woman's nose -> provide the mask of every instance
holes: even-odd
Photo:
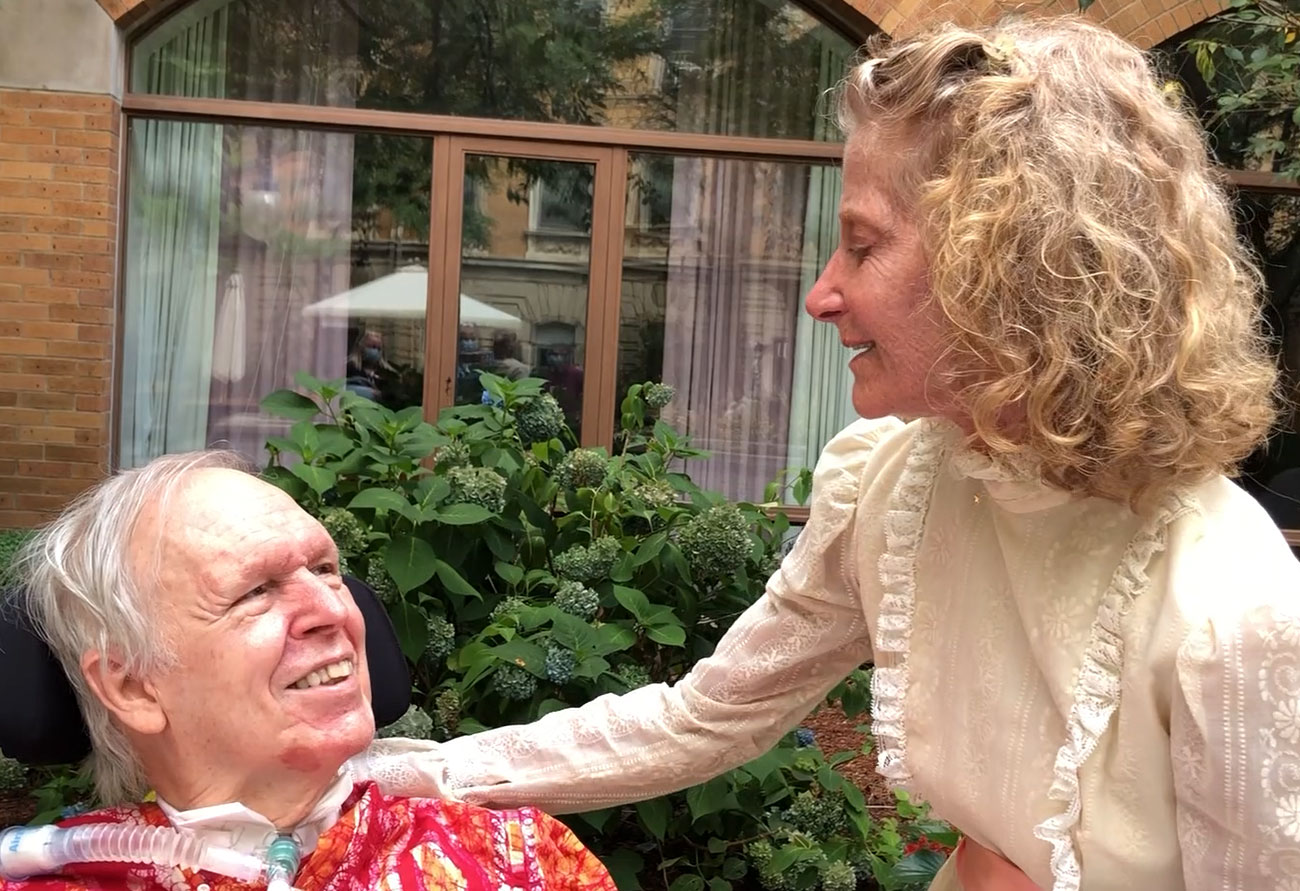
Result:
[[[819,321],[832,322],[845,312],[845,305],[842,292],[832,278],[831,271],[834,260],[826,267],[805,297],[805,307],[808,314]]]

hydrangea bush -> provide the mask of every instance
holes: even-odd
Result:
[[[414,408],[394,412],[345,391],[340,383],[299,376],[300,391],[278,391],[263,401],[264,409],[296,421],[288,436],[268,441],[271,458],[264,474],[322,520],[339,545],[346,572],[368,581],[386,604],[412,669],[414,706],[387,734],[439,739],[539,717],[547,712],[658,682],[673,682],[713,649],[723,632],[761,593],[791,530],[788,518],[776,508],[787,478],[767,488],[765,504],[732,504],[695,486],[678,468],[682,459],[705,456],[657,415],[673,399],[672,387],[652,382],[631,387],[623,401],[615,452],[577,446],[558,404],[537,379],[514,381],[484,374],[484,404],[449,409],[432,425]],[[909,817],[869,812],[861,793],[834,768],[861,751],[825,757],[804,731],[753,762],[686,792],[582,816],[573,824],[609,865],[624,891],[643,887],[687,891],[757,887],[778,890],[924,887],[941,856],[928,848],[903,849],[919,837],[942,840],[944,831],[918,811]],[[860,675],[833,693],[851,716],[866,710],[868,686]],[[808,497],[809,473],[788,476],[797,498]]]

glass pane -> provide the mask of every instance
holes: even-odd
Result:
[[[580,432],[588,297],[594,164],[546,161],[469,154],[466,159],[461,259],[460,306],[455,403],[476,404],[486,398],[478,376],[483,370],[514,379],[537,376],[546,379],[575,433]]]
[[[820,96],[842,76],[854,47],[789,0],[518,0],[507,3],[477,4],[439,0],[382,0],[361,4],[348,0],[199,0],[146,35],[133,49],[130,88],[133,92],[268,101],[728,135],[830,140],[839,138],[826,119]]]
[[[123,467],[137,466],[159,454],[223,443],[259,460],[267,437],[286,435],[289,424],[260,412],[259,400],[276,389],[293,386],[298,371],[326,380],[347,378],[347,386],[394,408],[421,404],[425,350],[424,327],[428,233],[431,142],[417,138],[138,119],[130,127],[120,454]]]
[[[766,484],[787,466],[812,466],[825,442],[855,417],[850,401],[849,355],[832,326],[814,323],[802,310],[802,298],[837,245],[840,174],[836,166],[638,154],[630,156],[618,361],[619,394],[635,383],[658,379],[675,387],[677,396],[661,415],[713,456],[686,464],[696,483],[740,500],[760,500]]]
[[[1282,418],[1278,434],[1248,462],[1244,482],[1282,528],[1300,530],[1300,194],[1273,194],[1242,192],[1237,198],[1242,235],[1252,244],[1262,260],[1268,288],[1267,323],[1275,333],[1283,372],[1283,393],[1291,401]]]

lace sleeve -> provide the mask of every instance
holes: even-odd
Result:
[[[603,696],[580,708],[553,713],[532,724],[493,730],[441,744],[379,740],[359,768],[395,794],[438,794],[502,808],[534,803],[553,813],[587,810],[656,796],[706,780],[765,752],[851,670],[870,658],[870,643],[850,552],[859,483],[871,449],[896,423],[852,426],[829,444],[815,474],[810,519],[791,553],[770,580],[765,593],[726,633],[712,656],[701,661],[674,686],[651,685],[620,696]]]
[[[1292,891],[1300,886],[1300,609],[1292,575],[1285,579],[1291,585],[1274,604],[1255,606],[1238,618],[1210,621],[1195,631],[1180,649],[1177,665],[1179,687],[1172,706],[1171,736],[1180,841],[1187,891]]]

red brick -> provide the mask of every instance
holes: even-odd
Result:
[[[48,180],[54,176],[55,170],[51,165],[19,161],[1,161],[0,166],[0,178],[32,180]]]
[[[112,239],[116,237],[116,224],[110,221],[92,220],[87,220],[83,221],[79,221],[80,233],[88,237],[103,237]]]
[[[0,126],[0,142],[40,145],[49,145],[54,143],[54,131],[50,128],[10,126]]]
[[[29,118],[30,111],[24,108],[7,106],[0,104],[0,125],[21,126],[26,126],[32,123]]]
[[[78,235],[83,234],[84,223],[75,219],[55,217],[28,217],[25,223],[24,230],[30,232],[66,235]]]
[[[78,490],[59,494],[43,494],[19,493],[15,500],[15,505],[18,509],[54,513],[62,509],[69,500],[69,496],[87,487],[82,483]]]
[[[107,289],[112,287],[112,277],[109,273],[65,270],[56,270],[51,273],[51,283],[66,289],[75,288],[79,289],[90,288]]]
[[[45,456],[51,460],[85,463],[96,462],[102,460],[103,454],[101,448],[94,447],[58,444],[60,445],[50,445],[45,447]]]
[[[78,292],[72,287],[29,287],[26,291],[28,299],[49,304],[75,304],[78,298]]]
[[[8,458],[18,460],[42,460],[45,456],[45,447],[41,444],[10,442],[0,443],[0,454]]]
[[[114,320],[114,314],[110,308],[90,306],[85,306],[78,303],[63,303],[49,307],[50,320],[65,322],[75,322],[84,325],[111,325]]]
[[[47,379],[43,376],[12,373],[4,376],[4,385],[19,390],[29,391],[36,390],[42,390],[46,389]]]
[[[17,321],[26,320],[44,320],[48,318],[49,307],[41,304],[31,303],[5,303],[0,313],[8,319]],[[4,380],[2,385],[9,386],[8,380]]]
[[[106,256],[96,256],[85,258],[82,269],[88,272],[111,273],[115,268],[115,262],[114,258]]]
[[[104,427],[104,421],[109,420],[97,412],[70,411],[51,411],[45,412],[45,423],[52,424],[56,427],[70,427],[80,429],[91,429],[95,432]]]
[[[47,253],[29,252],[24,254],[24,262],[30,267],[37,267],[55,270],[79,270],[81,263],[81,257],[74,255]]]
[[[111,404],[109,396],[76,395],[75,400],[75,406],[77,411],[94,412],[106,412],[110,410]]]
[[[25,218],[17,216],[0,216],[0,232],[9,233],[14,233],[21,232],[24,227]]]
[[[23,284],[44,285],[50,281],[49,272],[45,269],[6,265],[0,265],[0,282]]]
[[[101,414],[96,414],[85,416],[98,422],[96,426],[73,429],[75,444],[86,445],[95,445],[102,444],[105,440],[109,420]]]
[[[36,391],[19,393],[18,405],[24,408],[70,411],[75,409],[77,398],[76,394]]]
[[[0,353],[17,356],[41,356],[46,354],[46,346],[43,342],[31,341],[15,336],[0,337]]]
[[[61,129],[55,132],[55,143],[62,145],[108,149],[114,147],[114,140],[111,133],[99,130],[71,129]]]
[[[98,479],[104,475],[104,470],[97,462],[65,461],[20,460],[15,462],[19,473],[25,476],[49,478],[86,479]]]
[[[77,341],[54,340],[46,342],[46,351],[49,356],[86,359],[108,360],[111,356],[110,343],[88,343]]]
[[[19,144],[6,144],[0,143],[0,161],[25,161],[29,160],[28,151],[30,147]]]
[[[16,251],[47,251],[52,249],[53,242],[51,236],[38,234],[0,234],[0,250]]]
[[[72,323],[60,322],[45,322],[28,321],[18,323],[20,337],[43,341],[56,340],[69,340],[78,338],[79,326]]]
[[[12,198],[3,202],[3,212],[13,214],[48,215],[52,210],[52,205],[50,201],[42,198]]]
[[[86,125],[86,117],[83,113],[61,110],[27,110],[26,115],[27,123],[36,126],[49,127],[58,129],[65,128],[72,130],[83,130]]]
[[[83,201],[70,201],[54,200],[52,204],[52,213],[63,216],[80,217],[88,217],[94,219],[106,219],[109,214],[109,209],[105,203]]]
[[[86,149],[69,146],[40,145],[27,147],[26,159],[33,162],[42,162],[54,164],[85,164],[90,163],[85,156]]]
[[[44,182],[29,184],[27,194],[37,197],[79,200],[83,198],[83,186],[76,183],[63,183]]]
[[[118,120],[120,115],[116,113],[103,113],[99,114],[88,114],[85,119],[84,128],[90,130],[107,131],[113,133],[117,132],[118,128]]]
[[[19,425],[20,432],[23,425],[39,425],[47,422],[47,413],[42,410],[27,408],[14,408],[5,413],[5,423]]]
[[[82,254],[109,253],[110,247],[108,240],[103,238],[87,238],[55,235],[53,239],[53,251]]]
[[[68,183],[99,183],[106,184],[113,181],[117,171],[104,167],[56,165],[52,167],[45,165],[50,171],[40,178],[52,178],[58,181]],[[0,165],[0,176],[4,176],[3,165]]]
[[[114,100],[109,96],[101,94],[91,94],[29,90],[0,90],[0,105],[10,105],[38,109],[48,109],[94,113],[103,113],[114,109]]]
[[[41,375],[64,375],[75,376],[79,371],[77,362],[69,359],[41,358],[37,356],[29,355],[21,359],[19,367],[21,373]],[[75,392],[79,392],[71,387],[65,386],[58,389],[69,389]],[[0,354],[5,353],[0,347]]]

